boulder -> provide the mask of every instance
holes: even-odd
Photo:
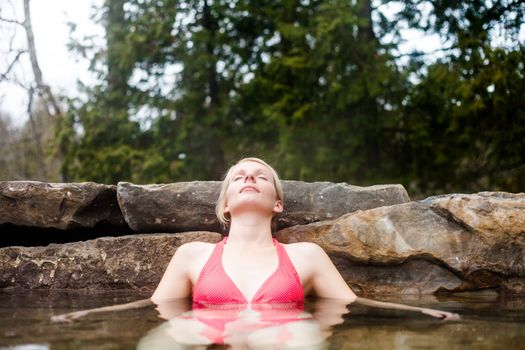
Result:
[[[10,224],[20,226],[28,226],[46,228],[53,228],[65,230],[81,227],[92,228],[99,224],[103,224],[116,227],[127,227],[117,202],[116,193],[116,186],[96,184],[91,182],[81,183],[48,183],[33,181],[2,181],[0,185],[0,224]]]
[[[179,232],[195,230],[207,230],[219,232],[223,231],[215,215],[215,204],[220,191],[220,182],[208,181],[194,181],[160,185],[137,185],[125,182],[118,183],[117,188],[118,201],[126,221],[133,230],[140,232]],[[355,211],[408,202],[410,198],[402,185],[382,185],[366,187],[352,186],[345,183],[283,181],[285,212],[277,217],[277,228],[282,228],[324,220],[336,218],[344,214]]]
[[[458,291],[494,288],[504,292],[525,293],[525,194],[515,194],[490,192],[469,195],[457,194],[432,197],[425,200],[351,213],[334,220],[287,228],[277,233],[277,238],[284,242],[314,242],[322,246],[332,258],[347,282],[360,294],[413,293],[433,293],[441,291]]]
[[[278,231],[275,236],[284,243],[308,241],[317,243],[325,249],[347,282],[359,295],[382,294],[428,294],[443,291],[455,292],[493,289],[504,293],[525,293],[525,194],[513,194],[497,192],[483,192],[475,194],[456,194],[431,197],[424,200],[355,211],[335,219],[290,227]],[[212,232],[185,232],[174,234],[140,234],[41,247],[9,247],[0,249],[0,288],[99,289],[154,289],[176,248],[185,242],[194,241],[218,242],[222,235]],[[287,199],[293,212],[292,200],[290,194]],[[139,191],[149,192],[142,186],[136,186]],[[335,215],[332,211],[326,211],[324,215]],[[320,201],[318,196],[311,204]],[[194,190],[194,195],[198,197],[198,191]]]
[[[126,222],[134,230],[138,232],[180,232],[197,230],[214,231],[221,231],[221,227],[215,216],[215,203],[220,191],[220,181],[194,181],[192,182],[181,182],[169,184],[137,185],[126,182],[118,182],[117,187],[117,198]]]
[[[208,232],[192,232],[183,234],[142,234],[118,237],[102,238],[88,241],[63,244],[54,244],[44,247],[8,247],[0,249],[0,288],[39,289],[96,289],[100,290],[121,289],[137,289],[152,290],[159,282],[171,258],[178,247],[183,244],[191,241],[218,242],[221,238],[221,234]]]
[[[404,187],[398,184],[388,185],[377,185],[365,187],[355,186],[344,183],[318,182],[309,183],[300,181],[283,181],[284,201],[284,213],[277,218],[278,229],[325,220],[334,219],[348,213],[380,207],[409,202],[410,199]]]

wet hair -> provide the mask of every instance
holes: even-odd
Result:
[[[277,173],[271,166],[264,161],[258,158],[251,157],[247,158],[244,158],[240,160],[231,167],[229,169],[225,175],[221,185],[220,193],[217,201],[215,209],[216,215],[219,221],[224,227],[228,225],[230,220],[230,215],[227,213],[223,213],[226,206],[227,196],[227,189],[229,184],[230,184],[233,173],[235,167],[240,164],[246,162],[255,162],[264,165],[270,172],[272,176],[273,180],[273,184],[276,191],[276,199],[283,201],[283,191],[281,182]]]

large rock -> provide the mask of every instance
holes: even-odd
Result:
[[[29,226],[46,228],[67,229],[82,227],[92,228],[99,224],[104,224],[117,227],[127,227],[117,202],[116,193],[116,186],[104,185],[93,183],[48,183],[32,181],[5,181],[0,183],[0,224],[11,224],[21,226]]]
[[[220,182],[214,181],[195,181],[193,182],[180,182],[171,184],[155,185],[137,185],[126,182],[119,182],[117,186],[117,198],[126,222],[134,230],[140,232],[180,232],[197,230],[220,231],[221,229],[215,215],[215,203],[220,191]]]
[[[209,181],[203,182],[196,181],[159,185],[136,185],[125,182],[120,182],[117,187],[118,200],[126,221],[133,230],[140,232],[178,232],[194,230],[207,230],[220,232],[221,228],[215,216],[215,205],[220,189],[220,182]],[[277,219],[277,227],[281,228],[335,218],[347,213],[355,211],[408,202],[409,198],[405,189],[400,185],[385,185],[365,187],[352,186],[344,183],[337,183],[321,182],[309,183],[297,181],[283,181],[285,211]]]
[[[328,252],[348,283],[361,294],[376,293],[432,293],[440,291],[452,291],[475,290],[490,288],[516,293],[525,293],[525,194],[491,193],[486,192],[472,195],[448,195],[428,198],[427,200],[351,213],[334,220],[293,227],[278,232],[277,237],[284,242],[308,241],[318,243]]]
[[[192,232],[183,234],[145,234],[110,238],[100,238],[88,241],[63,244],[54,244],[44,247],[8,247],[0,249],[0,288],[12,288],[31,289],[35,288],[64,289],[141,289],[150,290],[157,285],[177,247],[187,242],[192,241],[218,242],[221,238],[221,234],[208,232]]]
[[[309,241],[318,243],[327,250],[346,280],[359,294],[404,293],[432,293],[442,291],[480,290],[490,288],[506,292],[525,293],[525,194],[494,193],[486,192],[468,195],[460,194],[431,197],[425,200],[375,208],[366,210],[366,200],[348,200],[338,194],[351,186],[331,184],[285,182],[286,194],[285,205],[292,215],[280,217],[286,225],[304,220],[320,220],[327,217],[336,217],[345,211],[357,210],[336,219],[286,228],[277,233],[277,238],[284,242]],[[195,240],[216,242],[221,238],[218,233],[195,233],[138,235],[32,248],[12,247],[0,249],[0,288],[83,288],[106,289],[131,288],[154,288],[177,246],[185,242]],[[90,206],[74,211],[68,201],[79,202],[83,188],[105,186],[92,184],[60,185],[25,182],[3,182],[1,187],[2,221],[22,225],[31,225],[29,220],[45,225],[53,215],[52,207],[64,218],[78,216]],[[202,206],[208,205],[209,219],[213,216],[213,201],[205,200],[218,192],[218,183],[197,183],[150,186],[137,186],[124,183],[120,184],[119,201],[134,201],[138,209],[142,203],[150,209],[141,213],[148,219],[152,213],[160,213],[151,224],[152,229],[180,212],[172,202],[191,208],[196,198],[202,198]],[[49,204],[52,208],[47,210],[39,193],[41,187],[50,188]],[[78,219],[54,220],[54,227],[68,227],[78,224]],[[387,204],[386,195],[366,195],[373,199],[368,203]],[[187,211],[188,221],[203,213]],[[165,226],[173,228],[178,219],[185,220],[184,214]],[[134,212],[133,217],[141,224],[139,213]],[[42,217],[36,216],[37,212],[49,213]],[[33,214],[24,214],[23,207]],[[196,219],[195,225],[205,219]],[[97,203],[94,197],[89,203]],[[12,212],[6,209],[9,204]]]
[[[282,228],[336,218],[348,213],[380,207],[409,202],[409,197],[403,185],[379,185],[364,187],[349,185],[345,183],[316,182],[310,183],[299,181],[283,181],[284,201],[285,212],[277,218],[278,227]]]
[[[490,288],[505,292],[525,293],[525,194],[480,193],[469,195],[450,195],[430,198],[426,200],[355,212],[333,220],[292,227],[279,231],[276,235],[279,240],[285,242],[311,241],[320,244],[329,254],[347,282],[359,295],[392,293],[401,294],[425,294],[443,291],[483,290]],[[178,234],[143,234],[114,238],[101,238],[90,241],[30,248],[10,247],[0,249],[0,288],[107,289],[153,289],[158,282],[176,248],[187,241],[218,242],[221,234],[208,232],[187,232]]]

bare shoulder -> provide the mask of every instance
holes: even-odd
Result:
[[[294,256],[308,258],[312,258],[321,255],[325,254],[324,250],[316,243],[308,242],[296,242],[298,243],[283,244],[288,254],[293,254]]]
[[[216,244],[211,243],[195,241],[194,242],[190,242],[182,244],[181,246],[177,248],[176,255],[183,257],[190,257],[193,259],[197,259],[202,255],[209,254]]]
[[[327,256],[324,250],[318,245],[314,243],[308,242],[300,242],[296,243],[284,244],[283,245],[289,257],[297,270],[303,270],[304,273],[307,273],[312,270],[315,270],[316,266],[320,261],[324,260]]]
[[[174,258],[178,263],[178,265],[183,264],[186,272],[193,284],[197,281],[200,272],[211,255],[215,245],[214,243],[199,242],[189,242],[182,245],[178,248]]]
[[[316,275],[326,259],[326,254],[320,246],[314,243],[308,242],[299,242],[297,243],[283,244],[284,247],[302,282],[305,293],[308,293],[311,289],[313,285],[313,277]]]

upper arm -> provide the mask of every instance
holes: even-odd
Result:
[[[188,267],[192,257],[195,246],[191,243],[186,243],[179,247],[172,258],[165,271],[163,276],[151,298],[152,302],[157,302],[165,300],[185,298],[190,297],[192,286]]]
[[[311,273],[311,284],[314,291],[317,296],[323,298],[340,299],[352,302],[356,299],[356,295],[350,288],[345,281],[327,254],[321,247],[312,243],[308,245],[309,266]]]

